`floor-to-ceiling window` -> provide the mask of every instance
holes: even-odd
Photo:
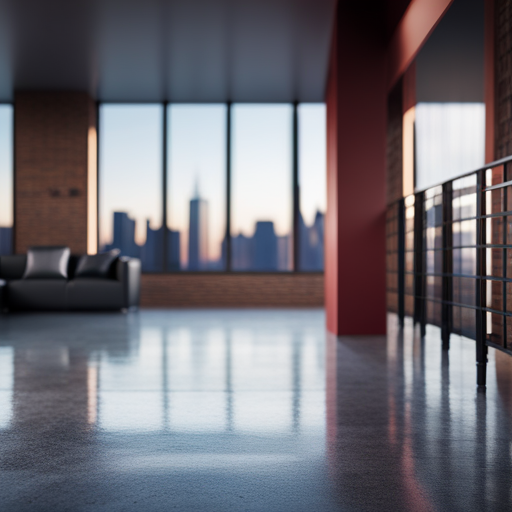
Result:
[[[325,108],[323,104],[241,104],[101,104],[99,114],[99,240],[102,251],[118,247],[124,255],[141,257],[144,272],[181,271],[243,271],[252,272],[323,271],[324,216],[326,203]]]
[[[169,228],[168,235],[168,269],[196,271],[213,270],[225,270],[226,202],[226,143],[227,106],[223,104],[197,105],[182,104],[175,104],[167,106],[167,224]]]
[[[292,270],[292,127],[293,113],[291,105],[249,105],[239,104],[233,106],[232,115],[232,190],[231,257],[233,270],[267,271]]]
[[[298,265],[300,271],[321,271],[324,267],[324,219],[326,208],[326,114],[324,104],[300,104],[298,108],[298,180],[299,194]]]
[[[100,247],[104,249],[120,249],[122,255],[140,257],[143,271],[163,271],[162,197],[163,141],[163,106],[159,104],[147,104],[127,105],[105,104],[100,107],[99,118],[99,149],[100,167],[99,182],[100,200],[99,231]]]
[[[13,109],[12,105],[0,104],[0,255],[11,254],[13,249]]]

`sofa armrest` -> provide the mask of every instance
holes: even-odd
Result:
[[[116,276],[117,280],[121,281],[123,285],[124,301],[124,307],[129,308],[134,307],[138,307],[139,303],[140,293],[141,267],[141,262],[139,259],[122,256],[118,260],[116,266]]]

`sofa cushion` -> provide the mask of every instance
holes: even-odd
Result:
[[[110,277],[110,270],[113,263],[120,253],[120,249],[112,249],[110,251],[93,255],[85,255],[80,258],[76,269],[74,275],[75,278],[83,278],[87,277],[102,278],[106,278]]]
[[[91,310],[107,310],[120,309],[124,307],[124,300],[123,284],[119,281],[111,279],[97,278],[77,278],[67,283],[67,299],[68,309]]]
[[[55,246],[53,247],[33,247],[28,250],[27,255],[27,263],[23,279],[67,279],[67,271],[70,254],[70,249],[67,247]]]
[[[21,279],[7,282],[7,301],[9,308],[27,310],[66,310],[66,289],[67,281],[60,279]]]
[[[0,277],[6,280],[21,279],[25,271],[27,259],[27,255],[6,255],[0,257]]]

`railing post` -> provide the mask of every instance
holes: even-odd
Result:
[[[415,215],[414,240],[415,290],[414,323],[420,322],[421,336],[424,337],[426,330],[425,293],[425,273],[424,248],[424,192],[418,192],[415,198]]]
[[[400,327],[404,327],[405,311],[405,202],[403,198],[399,201],[398,208],[398,283],[398,318]]]
[[[486,386],[487,349],[486,340],[486,325],[485,312],[482,308],[484,303],[485,295],[483,295],[484,279],[483,281],[485,260],[484,248],[485,240],[485,219],[483,219],[485,204],[483,201],[483,187],[485,170],[477,171],[477,245],[476,260],[477,272],[476,307],[476,344],[477,386]]]
[[[443,183],[443,213],[442,236],[443,251],[442,270],[442,326],[441,333],[443,350],[448,350],[450,346],[450,337],[452,322],[452,274],[453,270],[452,251],[447,248],[452,246],[452,182]]]

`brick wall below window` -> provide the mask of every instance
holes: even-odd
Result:
[[[227,274],[211,274],[185,273],[181,274],[143,274],[141,285],[141,307],[324,307],[324,275],[319,273],[289,274],[282,273],[274,274],[231,273]]]

